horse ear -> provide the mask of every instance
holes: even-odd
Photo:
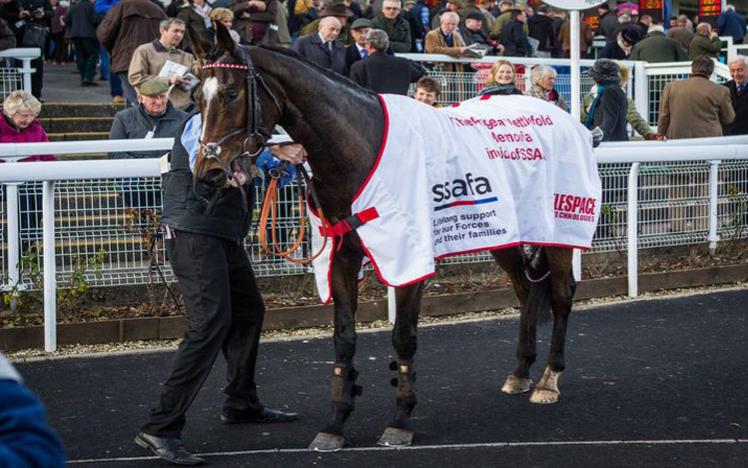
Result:
[[[234,55],[235,51],[235,43],[229,31],[222,22],[218,21],[214,21],[215,28],[216,34],[216,42],[223,50],[232,55]]]
[[[188,39],[191,46],[193,52],[196,57],[201,60],[205,58],[211,49],[211,45],[207,43],[203,40],[202,35],[198,32],[188,23],[186,30]]]

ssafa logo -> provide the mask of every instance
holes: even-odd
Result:
[[[437,211],[458,206],[472,205],[476,205],[494,202],[499,199],[495,196],[480,197],[483,195],[491,194],[493,190],[489,181],[486,177],[479,176],[474,178],[472,173],[466,173],[464,178],[459,178],[432,186],[433,200],[435,204],[443,203],[434,207],[434,211]],[[471,197],[466,199],[462,197]]]
[[[575,221],[594,222],[595,219],[596,199],[591,197],[581,197],[577,195],[554,193],[554,209],[556,218],[575,220]]]

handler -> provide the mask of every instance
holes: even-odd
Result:
[[[174,273],[178,280],[186,305],[187,330],[178,350],[171,374],[163,385],[158,406],[151,411],[149,420],[135,438],[135,442],[165,460],[180,465],[200,465],[204,460],[188,452],[182,443],[181,434],[186,421],[185,414],[209,374],[217,356],[222,350],[227,363],[227,385],[224,390],[227,396],[220,419],[226,423],[276,423],[297,420],[297,414],[266,408],[259,401],[254,377],[258,347],[265,309],[244,244],[250,225],[255,191],[243,173],[234,173],[235,180],[245,186],[247,204],[242,201],[242,192],[236,185],[215,196],[215,191],[201,184],[193,184],[193,169],[201,123],[199,113],[191,115],[177,133],[171,156],[171,168],[164,178],[163,224],[166,249]],[[306,153],[302,145],[271,146],[274,155],[295,165],[304,161]]]

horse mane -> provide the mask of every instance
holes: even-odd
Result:
[[[355,83],[347,78],[329,69],[320,66],[310,61],[294,50],[284,47],[273,45],[261,45],[257,46],[253,46],[283,55],[293,60],[313,69],[332,81],[339,84],[343,85],[352,90],[358,91],[371,96],[376,96],[376,93]]]

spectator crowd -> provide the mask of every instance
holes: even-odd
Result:
[[[503,0],[325,0],[175,0],[165,5],[159,0],[77,0],[71,4],[58,0],[0,0],[0,43],[4,47],[37,45],[44,50],[44,57],[36,60],[31,92],[41,102],[41,77],[45,60],[54,64],[76,60],[81,86],[100,86],[99,81],[108,80],[113,102],[127,105],[114,120],[110,138],[143,138],[172,136],[180,121],[194,106],[190,92],[200,79],[187,30],[210,41],[218,25],[228,28],[235,43],[288,46],[311,62],[378,93],[408,94],[414,82],[414,98],[437,107],[443,87],[420,64],[394,55],[398,53],[442,54],[457,58],[498,56],[479,89],[481,94],[524,94],[542,99],[569,111],[570,107],[556,87],[557,69],[541,64],[521,72],[531,78],[527,84],[517,74],[517,66],[503,57],[568,58],[571,34],[568,14],[545,4]],[[631,127],[645,139],[683,138],[746,133],[745,57],[732,58],[729,65],[733,80],[722,86],[697,80],[709,77],[707,63],[718,58],[722,47],[719,36],[732,36],[734,44],[742,44],[746,31],[745,19],[729,4],[713,25],[684,15],[670,18],[666,25],[627,2],[613,9],[607,2],[597,7],[596,34],[606,41],[588,74],[596,84],[583,99],[582,120],[601,141],[626,140]],[[638,60],[657,63],[691,61],[694,65],[693,78],[666,86],[662,95],[659,127],[653,131],[624,92],[630,73],[620,60]],[[579,35],[582,58],[590,53],[594,34],[588,22],[581,21]],[[441,65],[445,72],[472,71],[465,65],[456,62]],[[127,157],[148,157],[147,153],[131,153]],[[691,126],[694,115],[700,122]],[[13,124],[6,112],[6,124]]]

